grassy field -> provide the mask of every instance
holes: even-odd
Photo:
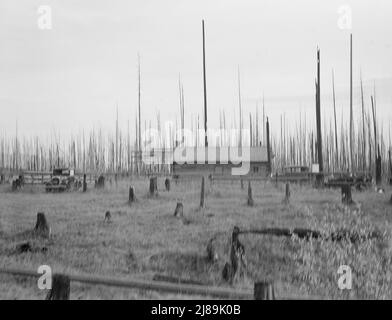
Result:
[[[148,198],[148,179],[143,179],[119,182],[117,186],[107,184],[104,190],[94,190],[91,185],[86,193],[74,192],[59,194],[46,194],[42,187],[25,186],[22,191],[10,193],[10,186],[0,186],[0,267],[15,267],[35,270],[42,264],[50,265],[56,272],[83,273],[113,277],[151,279],[156,274],[161,274],[196,280],[208,285],[229,286],[222,279],[221,273],[224,265],[229,259],[229,241],[233,227],[237,226],[241,229],[253,229],[269,227],[308,227],[326,232],[343,226],[358,230],[375,229],[386,232],[385,241],[370,241],[357,245],[319,241],[303,241],[298,239],[250,234],[239,236],[246,249],[247,275],[231,286],[252,290],[254,281],[272,278],[276,284],[277,296],[292,295],[318,296],[324,298],[392,298],[392,273],[390,233],[392,219],[391,188],[382,195],[371,190],[363,192],[353,192],[353,198],[356,204],[348,208],[341,205],[340,190],[316,190],[309,187],[291,185],[291,204],[284,204],[284,184],[277,186],[268,182],[252,182],[255,205],[251,207],[246,206],[247,184],[242,190],[239,182],[216,182],[212,185],[206,183],[206,207],[200,210],[200,181],[181,181],[177,184],[172,182],[170,193],[164,190],[164,178],[158,178],[159,195],[155,198]],[[95,286],[88,286],[71,283],[71,299],[135,299],[200,298],[144,291]],[[7,275],[0,275],[0,299],[43,299],[47,293],[38,289],[35,280]],[[23,233],[34,228],[37,212],[45,212],[52,234],[49,240],[30,238]],[[339,264],[351,265],[353,272],[353,290],[341,292],[337,285]],[[216,235],[219,260],[213,264],[206,259],[206,247],[209,240]],[[38,248],[44,246],[49,250],[45,252],[17,253],[16,246],[23,241],[31,241]],[[129,206],[127,202],[129,184],[135,185],[137,202]],[[183,202],[185,219],[180,219],[173,216],[177,201]],[[112,223],[104,223],[104,215],[107,210],[111,211]]]

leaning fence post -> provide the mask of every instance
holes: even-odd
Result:
[[[70,296],[70,279],[68,276],[60,274],[54,274],[52,278],[52,287],[50,291],[48,293],[46,297],[46,300],[69,300]]]
[[[275,300],[275,296],[273,283],[267,282],[256,282],[254,285],[254,299],[257,300]]]

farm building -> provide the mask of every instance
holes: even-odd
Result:
[[[182,176],[198,176],[203,175],[207,176],[211,175],[215,177],[227,177],[236,175],[249,176],[266,177],[270,175],[271,169],[271,159],[267,147],[260,146],[258,147],[245,147],[241,148],[237,147],[196,147],[184,148],[181,150],[174,150],[172,166],[172,171],[173,175]],[[243,168],[244,173],[236,174],[233,170]]]

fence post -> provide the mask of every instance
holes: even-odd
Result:
[[[68,276],[59,274],[54,274],[52,278],[52,288],[48,293],[46,297],[46,300],[69,300],[70,294],[70,279]]]
[[[254,285],[254,299],[257,300],[275,300],[275,296],[273,283],[267,282],[256,282]]]

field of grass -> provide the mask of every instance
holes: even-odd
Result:
[[[340,189],[317,190],[307,186],[291,185],[291,200],[289,204],[283,203],[284,185],[277,186],[268,182],[252,182],[254,207],[247,207],[247,183],[242,190],[239,182],[216,182],[212,185],[206,183],[206,208],[200,209],[200,180],[172,182],[170,192],[165,191],[163,178],[158,179],[158,198],[148,198],[148,179],[122,181],[117,186],[107,184],[104,190],[95,190],[91,185],[86,193],[74,192],[59,194],[46,194],[42,187],[25,186],[23,190],[11,194],[10,186],[0,186],[0,267],[13,267],[37,270],[39,265],[50,265],[55,272],[91,274],[111,277],[151,279],[156,273],[190,279],[210,285],[230,287],[222,279],[221,273],[224,265],[229,259],[229,240],[234,226],[244,229],[255,229],[269,227],[310,227],[317,230],[326,231],[343,226],[359,230],[376,229],[387,233],[383,242],[371,240],[363,244],[338,243],[319,241],[305,241],[294,238],[285,238],[252,234],[240,235],[240,241],[244,244],[247,263],[247,274],[231,287],[253,290],[253,283],[258,280],[273,279],[276,285],[276,295],[318,296],[324,298],[392,298],[392,250],[389,236],[392,221],[391,188],[381,195],[373,190],[358,192],[353,191],[353,200],[357,203],[348,209],[341,204]],[[71,299],[135,299],[199,298],[153,292],[76,284],[71,283]],[[44,299],[46,292],[38,289],[34,279],[0,274],[0,299]],[[44,212],[51,228],[51,239],[31,239],[23,232],[34,228],[37,212]],[[353,289],[348,292],[339,291],[337,283],[339,264],[351,265],[353,272]],[[213,263],[206,261],[206,248],[208,241],[216,235],[219,260]],[[47,251],[20,253],[16,252],[16,245],[29,240],[37,247],[46,247]],[[128,206],[128,189],[131,184],[135,186],[137,202]],[[184,219],[173,217],[177,201],[184,203]],[[109,210],[112,216],[111,223],[104,223],[104,214]]]

